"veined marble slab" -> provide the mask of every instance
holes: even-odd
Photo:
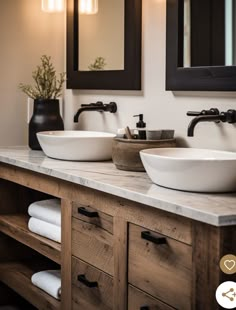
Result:
[[[217,226],[223,226],[236,225],[236,193],[228,194],[203,194],[184,192],[163,188],[152,183],[146,173],[140,172],[129,172],[117,170],[112,162],[73,162],[56,160],[48,158],[40,151],[32,151],[25,147],[19,147],[3,148],[0,148],[0,162],[5,163],[68,181],[111,194],[144,204],[198,221]]]

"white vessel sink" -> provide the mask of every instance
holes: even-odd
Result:
[[[150,149],[141,151],[140,154],[143,164],[149,176],[154,183],[169,188],[180,190],[198,192],[231,192],[236,191],[236,153],[204,149],[184,148],[159,148],[157,149]]]
[[[114,134],[102,132],[82,131],[47,131],[37,133],[38,140],[44,152],[47,156],[52,158],[65,160],[84,161],[102,161],[111,159],[112,149],[112,141],[115,136]]]

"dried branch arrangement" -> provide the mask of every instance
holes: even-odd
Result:
[[[33,70],[32,76],[36,84],[33,86],[26,84],[20,83],[19,87],[27,96],[33,99],[56,99],[62,95],[62,90],[63,84],[66,80],[65,73],[60,73],[58,78],[57,78],[55,69],[51,61],[51,57],[44,55],[41,58],[41,65],[36,67],[38,68],[34,72]]]
[[[90,71],[99,71],[104,70],[105,66],[107,65],[105,61],[105,58],[103,57],[97,57],[94,62],[95,63],[90,64],[88,67]]]

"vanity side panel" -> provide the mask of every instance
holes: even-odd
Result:
[[[225,274],[221,271],[219,266],[220,260],[224,255],[236,253],[236,231],[235,226],[223,227],[216,227],[198,222],[193,222],[193,272],[192,276],[193,280],[192,295],[192,310],[211,309],[221,309],[217,302],[216,303],[215,293],[218,286],[225,281],[235,281],[235,276]]]

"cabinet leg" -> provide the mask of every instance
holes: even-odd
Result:
[[[61,265],[62,285],[61,308],[61,310],[71,310],[72,308],[72,299],[71,282],[72,284],[71,277],[71,230],[72,208],[72,202],[66,200],[62,200],[61,202],[62,222],[62,232],[61,255]]]
[[[192,309],[196,310],[207,309],[221,309],[215,298],[215,292],[218,286],[225,281],[232,281],[232,276],[226,275],[221,271],[219,266],[220,260],[224,255],[231,254],[235,254],[236,250],[236,235],[234,227],[231,226],[227,227],[216,227],[209,225],[195,222],[193,225],[193,288],[193,299]]]
[[[127,280],[128,282],[127,275],[127,249],[128,243],[127,239],[128,233],[127,234],[128,228],[128,223],[123,219],[119,217],[114,217],[114,235],[116,236],[114,244],[114,303],[113,310],[127,310]]]

